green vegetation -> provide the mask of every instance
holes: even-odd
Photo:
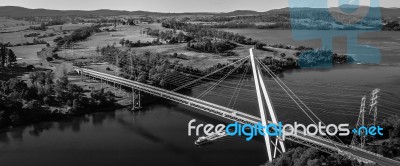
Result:
[[[400,23],[397,21],[388,21],[388,23],[383,26],[382,29],[382,30],[395,31],[400,31]]]
[[[62,19],[54,19],[50,21],[49,21],[46,23],[45,24],[46,26],[61,25],[65,24],[67,22]]]
[[[100,25],[93,25],[95,26],[85,27],[81,28],[73,31],[70,35],[62,37],[56,37],[58,38],[54,39],[54,42],[56,42],[58,46],[65,45],[63,44],[69,45],[73,42],[76,42],[84,40],[91,36],[92,33],[96,32],[100,32]]]
[[[86,97],[82,88],[74,84],[70,84],[67,77],[61,77],[54,82],[54,74],[48,71],[30,73],[29,77],[30,85],[19,79],[15,78],[5,81],[0,81],[0,128],[10,126],[16,126],[28,124],[36,122],[53,120],[64,117],[69,114],[75,115],[92,112],[98,109],[113,105],[115,100],[113,94],[102,90],[98,91],[93,91],[91,94],[91,99]]]
[[[32,33],[28,34],[25,34],[24,37],[36,37],[40,35],[40,33]]]
[[[10,67],[17,61],[16,56],[12,50],[7,48],[6,49],[6,45],[3,45],[1,42],[0,45],[0,67]]]
[[[121,75],[126,78],[134,80],[139,82],[146,83],[157,86],[161,87],[165,87],[165,80],[168,75],[173,72],[178,65],[177,61],[174,63],[172,63],[168,60],[169,56],[158,54],[154,54],[147,52],[142,56],[137,56],[131,53],[132,52],[122,51],[117,48],[113,46],[109,46],[101,48],[101,52],[103,56],[102,60],[114,64],[119,67],[120,67],[122,72]],[[116,64],[116,58],[118,58],[118,64]]]
[[[130,47],[144,47],[154,45],[159,45],[163,44],[158,40],[160,39],[156,39],[151,42],[147,41],[148,42],[142,42],[139,40],[135,42],[133,42],[129,40],[121,39],[119,43],[120,44],[123,46]]]
[[[213,41],[209,39],[204,39],[200,41],[195,43],[191,43],[189,42],[187,46],[190,50],[201,51],[199,52],[216,53],[220,53],[228,51],[233,49],[238,46],[237,45],[226,40],[220,41]]]
[[[378,140],[374,140],[381,143],[378,144],[372,143],[368,143],[367,149],[369,149],[374,152],[390,158],[399,157],[400,155],[400,116],[398,115],[394,115],[384,120],[382,124],[381,124],[384,129],[383,137]],[[371,139],[369,142],[372,141]]]
[[[146,31],[144,31],[145,34],[156,38],[159,40],[164,41],[171,44],[175,43],[188,42],[191,40],[192,40],[192,38],[186,35],[181,31],[178,33],[177,34],[176,30],[171,30],[161,31],[158,29],[156,29],[146,28]]]
[[[310,166],[319,166],[323,165],[334,166],[348,166],[350,165],[355,166],[359,166],[366,165],[353,160],[351,160],[337,154],[333,155],[328,155],[324,153],[319,151],[318,149],[312,148],[301,147],[297,147],[289,150],[282,155],[276,159],[271,163],[268,163],[264,165],[267,166],[301,166],[305,165]]]
[[[211,28],[208,27],[204,25],[192,24],[175,20],[171,19],[172,20],[165,20],[162,24],[163,27],[168,28],[182,30],[188,33],[187,36],[191,38],[196,41],[200,41],[205,38],[207,38],[215,40],[219,39],[231,41],[241,44],[248,45],[255,45],[258,41],[247,38],[243,36],[229,32],[224,31]]]
[[[104,62],[108,62],[115,65],[121,69],[120,75],[125,78],[149,84],[155,86],[166,88],[175,85],[167,85],[168,80],[167,79],[171,74],[188,73],[199,76],[202,76],[214,71],[225,66],[225,64],[218,64],[203,70],[200,70],[191,66],[184,66],[177,61],[170,62],[170,57],[177,57],[183,55],[173,54],[174,55],[156,53],[146,52],[141,55],[137,55],[129,51],[122,51],[118,48],[114,46],[108,46],[100,49],[102,56],[100,61]],[[245,66],[243,65],[237,69],[236,72],[244,72]],[[231,66],[220,72],[225,73],[230,71],[230,70],[235,67]],[[118,57],[118,65],[116,63]]]
[[[212,23],[204,26],[211,28],[247,28],[270,29],[316,29],[320,30],[325,29],[325,30],[336,29],[342,30],[365,29],[380,29],[380,25],[382,25],[382,21],[381,18],[368,17],[364,18],[357,24],[362,26],[354,25],[349,25],[340,23],[335,20],[332,16],[330,12],[326,12],[326,9],[310,8],[298,8],[294,9],[290,9],[272,10],[265,13],[253,14],[249,15],[231,16],[218,16],[198,18],[194,18],[193,21],[210,22]],[[349,20],[354,19],[354,16],[350,15],[343,14],[338,12],[334,12],[335,17],[339,17],[344,20]],[[393,26],[384,26],[387,27],[393,30]],[[382,28],[385,30],[387,28]]]
[[[339,63],[339,64],[346,63],[350,63],[355,62],[353,58],[349,56],[343,55],[334,54],[331,50],[308,50],[300,53],[298,63],[300,67],[318,67],[331,66],[332,64]]]
[[[46,31],[48,28],[45,23],[43,23],[39,26],[31,26],[27,29],[30,30],[37,30]]]

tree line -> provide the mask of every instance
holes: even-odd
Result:
[[[61,36],[54,39],[54,42],[56,42],[58,46],[64,45],[69,45],[73,42],[76,42],[84,40],[91,36],[93,33],[102,31],[99,28],[102,26],[100,25],[94,25],[87,27],[83,27],[75,30],[69,35],[62,37]]]
[[[228,32],[208,27],[207,25],[192,24],[190,23],[178,21],[174,19],[168,19],[170,20],[165,20],[162,22],[162,26],[166,28],[168,28],[180,30],[187,32],[187,36],[188,36],[194,40],[200,40],[203,38],[208,38],[216,40],[226,40],[235,42],[240,44],[249,45],[254,45],[260,41],[253,40],[252,38],[248,38],[244,36],[230,32]]]
[[[218,41],[212,41],[211,39],[207,39],[205,38],[200,41],[196,42],[188,42],[187,47],[191,50],[210,53],[222,53],[233,49],[237,47],[237,45],[233,43],[226,40]]]
[[[147,28],[146,29],[145,33],[150,36],[154,37],[171,44],[176,43],[188,42],[192,40],[193,38],[184,34],[182,31],[178,32],[176,30],[172,30],[160,31],[159,29],[155,29]]]
[[[266,13],[262,14],[255,15],[237,16],[224,16],[202,17],[192,19],[196,21],[208,22],[212,24],[206,25],[207,26],[217,28],[247,28],[270,29],[278,29],[276,28],[285,29],[324,29],[355,30],[363,28],[359,26],[357,25],[362,25],[365,28],[369,28],[380,29],[381,24],[383,26],[382,30],[394,30],[399,29],[398,26],[391,26],[383,25],[381,18],[377,18],[373,16],[364,18],[359,22],[355,25],[347,25],[337,22],[335,18],[332,17],[332,14],[323,9],[299,8],[297,9],[292,9],[284,11],[270,11]],[[339,17],[343,20],[351,20],[356,19],[355,16],[335,12],[335,17]],[[274,24],[255,25],[256,22],[263,23],[272,23]],[[335,26],[331,24],[333,23],[344,26]]]
[[[158,40],[160,39],[154,39],[151,43],[150,41],[142,42],[139,40],[138,40],[135,42],[128,40],[123,38],[123,39],[120,40],[119,43],[120,44],[123,46],[130,47],[144,47],[154,45],[159,45],[163,44]]]
[[[48,29],[45,23],[41,23],[41,25],[37,26],[31,26],[27,29],[30,30],[37,30],[46,31]]]
[[[265,166],[319,166],[323,165],[334,166],[368,166],[368,165],[372,166],[375,164],[367,164],[361,163],[355,160],[351,160],[345,157],[338,154],[328,155],[319,151],[318,149],[299,146],[300,147],[293,148],[289,150],[270,163],[265,164]]]
[[[90,94],[90,98],[86,97],[82,88],[74,84],[70,84],[67,77],[62,77],[58,79],[55,79],[53,73],[47,71],[31,72],[29,78],[30,85],[19,79],[13,78],[7,81],[0,81],[0,128],[10,126],[15,126],[24,125],[36,122],[51,120],[64,117],[70,114],[74,115],[87,113],[102,108],[113,105],[115,100],[113,94],[102,90],[94,91]]]

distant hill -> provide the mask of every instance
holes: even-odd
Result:
[[[249,10],[236,10],[236,11],[225,13],[219,13],[219,15],[224,16],[232,16],[247,15],[255,15],[262,14],[265,12],[260,12]]]
[[[106,16],[129,15],[137,15],[160,16],[164,16],[187,15],[211,15],[228,16],[251,15],[256,15],[272,13],[273,14],[288,14],[289,8],[276,9],[264,12],[260,12],[249,10],[237,10],[232,12],[222,13],[209,13],[205,12],[187,13],[163,13],[159,12],[139,11],[131,11],[113,10],[109,10],[105,9],[89,11],[79,10],[61,10],[39,9],[31,9],[22,7],[10,6],[0,6],[0,17],[20,17],[43,16],[88,16],[92,15],[99,16]],[[382,16],[385,17],[392,17],[396,18],[400,17],[400,8],[381,8]],[[310,8],[299,8],[296,10],[310,10]]]
[[[185,15],[210,15],[214,13],[179,13],[163,13],[159,12],[137,11],[133,11],[113,10],[103,9],[90,11],[78,10],[61,10],[39,9],[31,9],[22,7],[10,6],[0,6],[0,17],[19,17],[42,16],[88,16],[92,15],[99,16],[107,16],[130,15],[149,15],[162,16]]]
[[[380,8],[381,12],[381,16],[384,18],[390,17],[393,18],[399,18],[400,16],[400,8]],[[280,9],[274,9],[266,12],[264,13],[275,14],[288,14],[289,12],[289,8],[284,8]],[[321,9],[315,8],[294,8],[296,9],[291,9],[294,10],[302,11],[313,10],[323,10],[320,8]],[[345,5],[347,6],[342,6],[343,9],[343,7],[348,8],[358,8],[358,6],[356,7],[357,6]],[[362,10],[368,10],[368,7],[364,6],[361,6]],[[337,6],[333,11],[339,12],[340,10]]]

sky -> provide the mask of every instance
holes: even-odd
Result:
[[[101,9],[122,10],[135,11],[137,10],[159,12],[169,12],[173,13],[180,12],[228,12],[236,10],[244,10],[267,11],[267,10],[288,7],[288,0],[0,0],[0,6],[19,6],[29,8],[40,8],[62,10],[96,10]],[[380,0],[380,6],[387,7],[400,7],[400,1],[394,0]],[[349,1],[353,3],[366,0],[325,0],[326,1]],[[309,2],[311,0],[289,0],[292,1],[298,1],[301,5],[301,1],[305,1]],[[371,0],[375,2],[379,0]],[[323,2],[324,0],[318,0]]]

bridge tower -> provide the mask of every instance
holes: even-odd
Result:
[[[254,48],[250,49],[250,60],[251,62],[256,91],[259,108],[261,118],[263,126],[267,126],[267,116],[265,110],[266,109],[268,110],[268,115],[270,116],[271,120],[274,124],[278,125],[277,117],[275,113],[274,109],[263,79],[263,75],[259,67],[259,65],[256,61],[253,53],[253,49]],[[281,153],[285,152],[285,147],[283,141],[277,137],[275,139],[275,144],[267,133],[264,137],[267,150],[267,153],[269,162],[272,162],[273,158],[277,157],[276,156],[276,149],[277,151],[278,146],[278,142],[279,142],[280,148],[281,150],[278,149]],[[274,155],[272,156],[271,144],[275,147],[274,151]],[[264,127],[264,133],[266,133],[266,129]],[[265,100],[266,106],[264,104],[263,99]]]
[[[360,111],[357,123],[355,127],[357,129],[361,126],[365,126],[365,121],[364,116],[365,118],[365,112],[366,96],[363,96],[361,102]],[[365,142],[365,131],[363,130],[362,129],[360,135],[354,133],[352,140],[351,145],[355,146],[359,146],[360,148],[364,148]],[[358,136],[360,138],[358,139]]]
[[[376,125],[377,115],[378,110],[377,109],[378,103],[377,98],[378,100],[378,94],[380,91],[380,89],[374,89],[371,94],[370,105],[369,104],[370,108],[369,113],[370,115],[372,111],[374,115],[374,120],[373,125]]]

